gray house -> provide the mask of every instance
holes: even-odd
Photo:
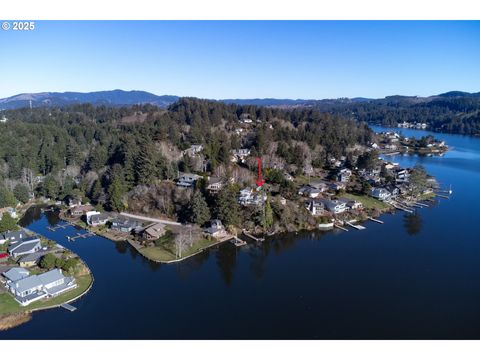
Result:
[[[8,253],[13,257],[17,257],[23,255],[35,253],[41,249],[41,240],[37,237],[29,237],[19,241],[15,242],[8,247]]]
[[[111,230],[117,231],[125,233],[130,233],[134,230],[140,227],[140,223],[134,220],[130,219],[126,217],[119,217],[117,218],[112,220]]]
[[[4,243],[8,241],[10,242],[14,242],[19,241],[23,239],[28,238],[28,234],[22,229],[23,230],[5,232],[0,234],[0,244]]]
[[[29,276],[16,281],[10,281],[6,283],[9,290],[14,296],[17,301],[23,306],[26,306],[33,302],[46,297],[53,297],[75,288],[77,287],[76,280],[72,277],[65,277],[62,273],[60,269],[54,269],[42,274]]]
[[[8,281],[10,281],[14,282],[27,277],[30,275],[30,272],[26,269],[19,267],[14,267],[3,273],[2,274],[4,278]]]

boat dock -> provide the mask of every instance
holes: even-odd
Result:
[[[390,202],[391,205],[397,209],[400,210],[410,213],[412,213],[415,211],[413,210],[401,205],[402,204],[397,203],[392,201],[393,202]]]
[[[246,245],[247,243],[246,241],[242,240],[235,236],[236,237],[231,238],[230,241],[233,244],[238,247]]]
[[[341,226],[336,223],[335,222],[334,227],[344,231],[348,232],[348,229],[345,228]]]
[[[449,199],[447,200],[451,199],[447,196],[439,194],[434,194],[438,197],[442,197],[440,198]]]
[[[80,234],[82,233],[77,233],[77,235],[72,237],[70,236],[66,236],[66,238],[70,241],[75,241],[77,239],[82,238],[86,238],[92,236],[96,235],[95,234],[91,232],[87,232],[87,233]]]
[[[378,219],[372,218],[373,217],[368,217],[368,219],[375,222],[380,224],[384,224],[384,222]]]
[[[367,228],[361,225],[356,225],[350,222],[346,221],[345,223],[351,227],[352,227],[358,230],[363,230]]]
[[[53,227],[47,227],[48,230],[53,232],[60,229],[64,229],[69,227],[73,225],[70,224],[65,222],[65,223],[57,225]]]
[[[258,242],[261,242],[265,240],[264,238],[258,238],[253,235],[249,233],[245,230],[243,230],[243,234],[248,237]]]
[[[67,303],[63,303],[65,304],[62,304],[59,306],[71,312],[75,311],[76,309],[77,311],[77,308]]]

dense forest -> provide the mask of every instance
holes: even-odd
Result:
[[[26,201],[30,192],[54,199],[62,199],[68,196],[80,197],[113,210],[121,210],[127,206],[125,197],[134,198],[145,194],[146,190],[155,185],[158,194],[168,191],[173,200],[166,205],[157,199],[155,206],[168,215],[178,216],[193,197],[185,198],[175,192],[174,182],[163,181],[177,179],[180,172],[195,172],[202,175],[214,175],[226,178],[236,175],[240,184],[242,171],[249,176],[255,176],[255,164],[247,162],[242,168],[231,161],[232,149],[249,148],[253,157],[261,155],[265,160],[265,168],[279,168],[294,174],[303,174],[305,168],[325,168],[332,157],[351,156],[359,146],[368,144],[372,139],[373,133],[366,124],[346,119],[339,115],[326,114],[310,108],[287,110],[266,107],[246,106],[189,98],[181,98],[166,110],[153,105],[140,105],[125,107],[96,106],[85,104],[61,107],[8,110],[4,112],[7,121],[0,124],[0,174],[2,183],[0,207],[13,203],[11,193],[20,201]],[[192,156],[187,151],[192,144],[203,145],[202,156]],[[248,126],[240,120],[249,118]]]
[[[313,106],[321,111],[344,116],[373,124],[380,124],[386,126],[395,126],[399,123],[426,123],[429,129],[434,131],[473,135],[480,135],[480,97],[478,93],[474,94],[455,92],[425,98],[398,96],[391,96],[384,99],[357,101],[316,101]]]

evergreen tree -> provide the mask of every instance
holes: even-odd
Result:
[[[16,202],[14,194],[4,186],[0,186],[0,208],[7,207],[12,207],[16,205]]]
[[[6,212],[5,212],[2,217],[0,221],[0,232],[10,231],[15,230],[17,229],[16,220],[11,217],[10,213]]]
[[[23,203],[27,203],[29,200],[29,190],[27,186],[19,183],[19,184],[16,185],[13,192],[14,195],[17,200]]]
[[[198,225],[203,226],[211,217],[209,208],[204,197],[200,191],[195,191],[192,201],[192,205],[191,209],[192,213],[192,221]]]
[[[44,196],[52,199],[56,199],[59,195],[60,185],[56,179],[51,175],[47,175],[42,185],[41,186],[42,193]]]
[[[109,208],[114,211],[120,212],[125,209],[125,205],[123,201],[123,197],[126,192],[126,187],[123,179],[121,173],[113,174],[111,182],[108,188],[109,201],[108,204]]]
[[[270,202],[270,196],[268,196],[266,202],[265,201],[264,218],[264,228],[270,228],[273,224],[273,213]]]
[[[221,220],[226,226],[231,225],[238,225],[240,220],[240,210],[239,205],[237,201],[236,194],[236,189],[233,185],[229,185],[223,187],[219,192],[216,201],[216,210],[217,218]]]

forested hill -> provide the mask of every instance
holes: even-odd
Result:
[[[263,106],[287,109],[302,108],[314,108],[322,112],[339,115],[374,124],[379,124],[396,127],[398,123],[426,123],[429,130],[474,135],[480,135],[480,93],[471,93],[459,91],[452,91],[445,93],[427,97],[405,96],[388,96],[382,99],[354,98],[325,99],[321,100],[291,99],[276,99],[272,98],[256,99],[230,99],[218,100],[227,104]],[[16,109],[24,107],[36,107],[54,107],[85,103],[118,107],[139,104],[150,104],[162,108],[166,108],[178,100],[178,96],[158,96],[154,94],[142,91],[132,91],[115,90],[86,93],[71,92],[57,93],[50,92],[31,94],[21,94],[0,100],[0,109]]]
[[[149,104],[126,107],[97,106],[85,104],[60,107],[9,110],[5,111],[6,122],[0,123],[0,175],[4,185],[11,189],[20,184],[34,189],[33,177],[45,176],[40,193],[52,198],[69,195],[74,190],[96,202],[101,201],[108,202],[139,185],[149,185],[157,181],[177,178],[179,171],[206,172],[210,174],[226,174],[232,171],[231,150],[249,147],[254,155],[262,155],[265,159],[265,166],[279,166],[294,172],[303,173],[304,166],[323,167],[331,156],[351,155],[357,145],[364,145],[372,140],[372,132],[367,125],[310,109],[283,110],[276,108],[237,105],[190,98],[181,98],[166,110]],[[193,144],[204,145],[200,164],[199,157],[192,158],[182,150],[188,149]],[[73,185],[72,178],[81,178],[81,184]]]
[[[333,102],[317,101],[313,106],[321,111],[345,116],[372,124],[379,124],[387,126],[396,126],[400,123],[426,123],[429,130],[470,135],[480,135],[480,93],[468,93],[456,91],[428,97],[389,96],[383,99],[368,100],[360,102],[356,101]]]

